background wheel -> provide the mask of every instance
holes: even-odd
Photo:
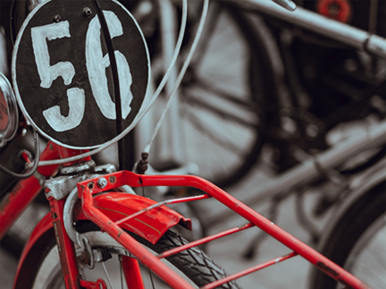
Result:
[[[263,89],[264,77],[262,64],[257,55],[254,27],[244,12],[226,1],[211,1],[207,21],[197,50],[180,88],[179,93],[179,112],[178,127],[179,145],[182,149],[182,164],[193,163],[197,165],[199,169],[198,174],[223,187],[232,184],[246,174],[255,163],[261,149],[263,141],[265,118],[265,93]],[[165,146],[166,138],[174,138],[170,129],[170,125],[166,122],[160,132],[153,150],[150,154],[150,162],[158,170],[163,170],[172,157],[171,146]],[[201,6],[198,5],[197,13],[193,12],[189,14],[190,20],[182,55],[190,48],[190,40],[194,37],[195,25]],[[161,97],[150,112],[155,115],[163,106]],[[189,4],[198,4],[191,0]],[[155,74],[157,69],[152,69]],[[153,64],[157,62],[152,60]],[[163,71],[158,74],[162,75]]]
[[[365,194],[365,195],[354,203],[343,217],[336,224],[330,234],[328,240],[321,250],[321,253],[352,273],[372,288],[377,289],[386,288],[386,205],[385,182],[379,186]],[[344,288],[344,286],[337,284],[334,280],[318,270],[314,270],[312,276],[312,284],[310,288],[315,289],[327,289]]]

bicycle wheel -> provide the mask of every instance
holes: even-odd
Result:
[[[120,261],[121,256],[131,256],[121,245],[109,239],[93,238],[91,234],[90,242],[92,249],[99,248],[105,254],[111,254],[113,257],[100,263],[96,263],[92,270],[83,265],[80,265],[80,273],[83,278],[90,281],[95,281],[100,278],[106,281],[107,288],[126,288],[123,275],[122,263]],[[192,284],[199,287],[225,276],[224,270],[220,268],[204,253],[195,247],[186,251],[177,254],[168,258],[166,263],[174,268],[181,276],[185,276]],[[32,289],[65,288],[57,247],[53,242],[52,245],[47,252],[39,267]],[[186,243],[184,239],[170,230],[154,245],[130,232],[132,236],[149,249],[157,253],[160,253],[167,250]],[[149,275],[144,281],[145,288],[170,288],[158,278],[152,274],[145,268],[141,268],[142,275]],[[223,284],[222,288],[238,288],[235,283]],[[100,232],[95,233],[100,235]]]
[[[386,204],[385,183],[370,191],[352,205],[348,211],[339,221],[326,239],[325,245],[321,251],[321,253],[352,273],[372,288],[377,289],[386,288]],[[316,289],[344,288],[344,285],[339,285],[331,278],[319,271],[313,271],[312,286],[309,288]]]
[[[264,92],[263,85],[267,83],[261,79],[264,77],[261,60],[257,56],[255,28],[251,23],[248,15],[235,6],[223,1],[211,1],[207,21],[200,41],[194,57],[179,90],[179,112],[178,127],[179,145],[182,150],[182,163],[193,163],[197,165],[199,170],[198,174],[222,187],[230,185],[245,175],[255,163],[262,147],[265,121]],[[163,152],[154,151],[152,162],[155,168],[162,169],[162,161],[169,161],[171,148],[160,143],[155,148]],[[189,40],[193,37],[195,22],[189,24],[186,42],[182,50],[190,49]],[[199,15],[198,11],[189,15]],[[163,160],[161,155],[166,156]]]

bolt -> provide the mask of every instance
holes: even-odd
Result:
[[[99,178],[97,182],[98,187],[103,189],[104,188],[107,186],[108,182],[105,178],[101,177],[103,178]]]
[[[89,7],[85,7],[84,9],[83,7],[83,13],[84,17],[88,17],[92,15],[92,11]]]
[[[53,19],[55,23],[56,21],[56,23],[59,22],[61,20],[61,16],[59,15],[55,15]]]

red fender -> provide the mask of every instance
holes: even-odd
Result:
[[[38,269],[37,263],[44,254],[46,249],[55,242],[55,238],[51,216],[49,212],[37,225],[32,232],[25,246],[19,262],[13,289],[31,287]],[[191,229],[191,220],[164,206],[161,206],[139,215],[133,219],[122,223],[121,227],[138,235],[152,243],[156,243],[163,234],[169,229],[177,224],[181,224],[188,229]],[[94,205],[110,219],[116,221],[156,203],[155,201],[136,195],[118,192],[110,192],[94,197]],[[83,214],[77,210],[76,213],[76,220],[85,219]]]
[[[181,215],[165,206],[161,206],[145,212],[128,221],[124,222],[119,226],[138,235],[154,244],[158,241],[167,230],[176,225],[179,224],[190,230],[191,230],[191,220]],[[103,194],[95,196],[93,199],[93,205],[113,221],[116,222],[122,219],[157,203],[156,201],[137,195],[119,192],[108,192]],[[85,219],[82,213],[76,218],[79,219]]]

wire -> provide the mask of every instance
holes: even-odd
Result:
[[[87,157],[100,152],[105,149],[111,146],[123,138],[126,134],[130,132],[149,110],[152,106],[160,94],[164,87],[176,63],[182,44],[186,28],[187,22],[187,0],[182,0],[183,7],[182,12],[182,16],[179,34],[174,52],[173,51],[173,56],[168,68],[162,80],[149,103],[147,109],[140,111],[131,124],[122,134],[117,136],[105,144],[96,149],[83,154],[68,158],[54,160],[44,161],[39,161],[39,166],[57,165],[78,160],[79,159]]]
[[[209,0],[205,0],[203,4],[203,9],[198,28],[195,38],[186,60],[177,78],[176,83],[168,99],[164,110],[159,120],[158,121],[151,139],[143,151],[148,154],[150,150],[155,138],[158,133],[163,122],[174,98],[181,82],[186,72],[195,51],[201,36],[202,32],[206,19],[209,4]]]

